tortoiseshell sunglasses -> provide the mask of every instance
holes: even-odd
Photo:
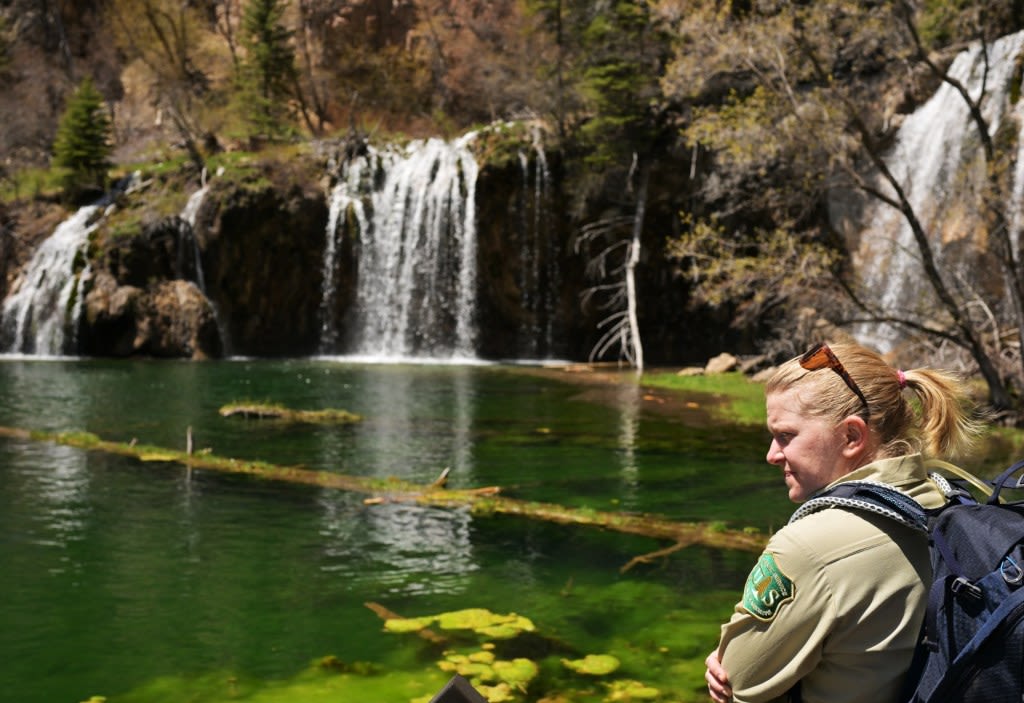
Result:
[[[864,405],[866,413],[870,416],[870,411],[866,397],[827,344],[819,343],[807,351],[800,359],[799,363],[804,369],[812,371],[824,368],[829,368],[837,373],[851,390],[855,393]]]

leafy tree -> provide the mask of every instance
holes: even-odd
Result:
[[[287,6],[285,0],[250,0],[242,16],[242,43],[245,50],[245,57],[241,66],[239,80],[246,117],[257,133],[269,136],[281,136],[290,132],[290,122],[294,112],[290,103],[295,96],[296,77],[295,56],[291,43],[294,33],[282,24]]]
[[[208,73],[197,65],[197,55],[204,36],[202,17],[189,3],[172,2],[168,0],[121,0],[111,8],[120,47],[130,59],[139,61],[145,67],[152,86],[150,101],[167,116],[197,168],[201,170],[205,162],[199,146],[208,130],[204,126],[203,104],[210,102],[211,83]]]
[[[405,39],[409,52],[420,68],[430,105],[436,116],[446,120],[457,115],[459,122],[495,120],[512,115],[524,115],[531,107],[531,100],[542,92],[531,72],[535,62],[532,55],[537,43],[522,3],[515,0],[474,0],[456,3],[449,0],[418,0],[416,20]]]
[[[109,158],[112,150],[111,137],[111,122],[106,110],[102,95],[98,92],[90,78],[85,78],[72,95],[60,121],[53,150],[53,165],[67,170],[62,182],[66,193],[73,201],[84,192],[106,189],[107,173],[110,166]]]
[[[1001,165],[980,108],[986,94],[973,97],[931,58],[933,48],[918,30],[926,20],[931,22],[933,40],[969,28],[967,39],[991,40],[999,27],[986,22],[985,7],[1008,6],[988,0],[922,3],[922,10],[903,0],[864,3],[836,0],[806,3],[789,0],[755,4],[660,0],[659,11],[674,25],[679,44],[664,83],[666,92],[696,107],[686,136],[710,150],[716,162],[716,173],[729,176],[708,180],[708,194],[723,212],[772,213],[765,228],[751,228],[736,221],[731,233],[754,255],[772,255],[771,233],[780,228],[803,246],[825,243],[842,246],[831,234],[820,212],[830,192],[838,188],[852,189],[895,208],[911,229],[935,304],[928,310],[906,311],[883,309],[846,269],[834,268],[831,277],[818,265],[803,270],[809,275],[793,278],[785,301],[789,311],[823,292],[846,296],[848,321],[879,320],[937,340],[953,343],[968,352],[988,384],[992,405],[1006,409],[1011,403],[1000,348],[1001,334],[984,331],[989,314],[1004,307],[960,286],[953,269],[943,267],[900,178],[889,169],[884,157],[893,109],[883,101],[889,88],[931,76],[931,88],[941,80],[954,86],[969,107],[978,138],[979,154],[989,173],[990,202],[987,229],[1002,259],[1007,281],[1023,280],[1009,244],[999,196],[1008,169]],[[1022,284],[1014,295],[1019,298],[1016,327],[1024,330]],[[957,10],[955,19],[944,13]],[[702,283],[715,285],[710,276]]]

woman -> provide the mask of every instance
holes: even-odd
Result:
[[[708,656],[706,678],[712,699],[720,703],[753,703],[788,700],[809,703],[884,703],[897,701],[921,627],[932,573],[925,535],[885,517],[856,509],[835,508],[812,512],[774,534],[751,573],[732,618],[723,626],[719,647]],[[967,449],[980,428],[968,415],[965,388],[949,375],[926,368],[904,372],[888,366],[879,355],[861,345],[817,345],[802,356],[784,363],[766,385],[767,425],[772,437],[766,461],[782,469],[790,500],[801,503],[832,484],[854,480],[886,483],[928,508],[940,507],[946,498],[927,476],[924,458],[949,458]]]

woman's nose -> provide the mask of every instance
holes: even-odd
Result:
[[[781,448],[776,440],[772,440],[766,456],[766,460],[769,464],[776,465],[781,465],[784,461],[784,454],[781,449]]]

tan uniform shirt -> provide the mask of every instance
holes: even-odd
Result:
[[[855,509],[830,508],[809,515],[782,529],[771,538],[748,580],[743,599],[723,628],[718,653],[732,684],[736,703],[759,703],[783,699],[799,680],[803,703],[887,703],[897,701],[923,621],[932,576],[926,536],[888,518]],[[946,499],[928,478],[920,454],[873,462],[836,481],[869,480],[890,484],[928,508],[941,506]]]

